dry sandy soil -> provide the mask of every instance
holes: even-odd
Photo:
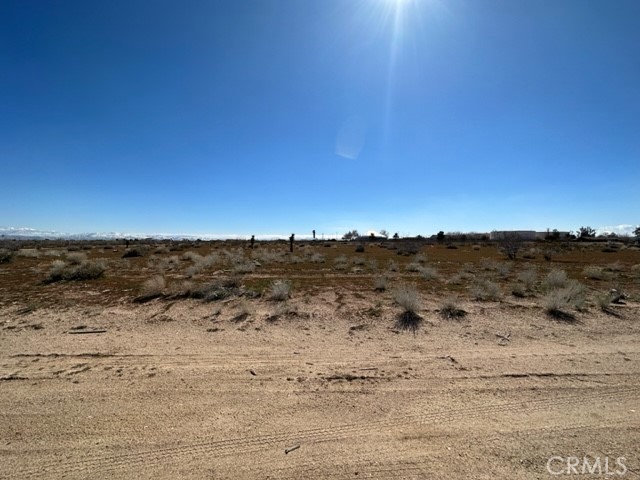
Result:
[[[541,258],[517,261],[502,278],[500,300],[476,301],[463,286],[449,284],[448,279],[463,266],[481,275],[480,258],[500,258],[493,245],[447,251],[444,246],[421,248],[428,262],[440,271],[439,279],[424,280],[402,269],[411,260],[384,248],[369,247],[365,255],[377,256],[380,267],[334,270],[334,256],[354,257],[352,244],[316,249],[327,258],[322,262],[263,265],[241,279],[255,290],[213,302],[167,294],[143,303],[133,301],[143,280],[157,273],[153,265],[172,251],[130,260],[120,258],[124,249],[91,247],[89,258],[107,258],[105,278],[87,281],[40,284],[52,259],[41,254],[16,257],[0,269],[0,478],[53,478],[322,479],[326,478],[533,479],[558,478],[547,470],[549,458],[554,472],[567,471],[566,457],[585,458],[602,460],[601,475],[583,475],[579,478],[636,478],[640,477],[640,312],[637,249],[601,255],[599,248],[559,252],[550,266]],[[560,319],[547,314],[542,306],[542,285],[524,299],[509,295],[509,286],[530,262],[543,272],[558,265],[578,279],[585,264],[616,265],[606,280],[581,279],[589,291],[586,307]],[[415,331],[401,329],[396,322],[401,310],[393,301],[393,282],[414,282],[420,291],[422,322]],[[286,308],[267,297],[264,279],[290,278],[294,285]],[[614,284],[630,293],[625,301],[604,311],[596,306],[592,296]],[[400,262],[387,291],[373,291],[374,268],[383,269],[387,258]],[[443,294],[458,294],[458,305],[468,314],[452,321],[439,315]],[[198,282],[230,273],[223,263],[204,270],[191,280]],[[169,280],[184,278],[185,265],[163,272]],[[605,456],[612,475],[605,476]],[[624,472],[615,462],[623,456]]]

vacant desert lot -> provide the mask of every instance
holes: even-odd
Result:
[[[0,478],[275,479],[331,478],[528,479],[558,478],[547,470],[567,473],[566,457],[590,460],[601,459],[600,478],[604,478],[607,457],[609,478],[638,478],[640,471],[640,250],[627,244],[542,243],[523,246],[516,261],[509,261],[493,244],[446,246],[395,242],[366,244],[360,253],[352,242],[300,243],[290,255],[287,243],[259,243],[252,251],[243,242],[135,243],[127,250],[121,242],[6,244],[0,271]],[[398,289],[414,296],[409,313],[398,302]]]

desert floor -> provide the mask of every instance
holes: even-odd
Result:
[[[606,254],[571,249],[558,253],[549,266],[541,257],[529,260],[540,270],[538,290],[522,298],[508,293],[527,260],[517,260],[506,274],[480,267],[480,258],[503,262],[493,246],[446,251],[444,246],[421,247],[427,263],[439,270],[439,278],[426,280],[404,270],[407,259],[384,248],[366,247],[377,255],[380,266],[352,269],[353,245],[338,245],[316,250],[327,258],[290,267],[275,262],[243,275],[240,283],[254,286],[250,296],[240,294],[212,302],[173,293],[135,302],[141,281],[156,274],[158,260],[171,254],[163,250],[131,261],[121,258],[123,248],[87,248],[89,258],[106,257],[107,269],[103,279],[40,284],[52,259],[43,254],[19,256],[0,267],[0,478],[273,479],[333,478],[528,479],[558,478],[547,470],[567,473],[566,457],[578,457],[601,461],[600,475],[584,475],[580,478],[604,478],[607,457],[609,478],[640,477],[640,312],[637,250]],[[588,289],[587,307],[560,318],[549,315],[542,305],[542,281],[546,270],[559,266],[578,279],[586,264],[614,265],[604,279],[581,279]],[[416,283],[421,296],[420,323],[415,331],[400,328],[397,320],[401,310],[393,301],[393,282]],[[469,275],[489,275],[501,285],[502,293],[498,300],[474,300],[465,287],[447,282],[465,263]],[[624,301],[603,310],[595,306],[592,296],[614,285],[630,293]],[[273,277],[292,280],[291,298],[284,303],[271,300],[265,290]],[[372,284],[387,257],[400,263],[386,291],[374,291]],[[444,294],[455,294],[465,317],[445,319],[440,312]],[[222,263],[194,274],[195,283],[229,274],[230,266]],[[169,279],[182,280],[185,265],[162,272]],[[345,253],[350,267],[334,269],[334,258]],[[615,461],[623,456],[624,473]]]

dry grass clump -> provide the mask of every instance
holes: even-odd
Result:
[[[388,284],[389,280],[387,276],[383,275],[378,275],[374,280],[374,290],[379,292],[384,291],[388,288]]]
[[[455,285],[461,285],[465,283],[474,279],[475,275],[471,273],[465,271],[461,271],[453,275],[447,282],[448,284]]]
[[[106,269],[105,264],[101,261],[91,261],[85,260],[79,264],[73,265],[61,260],[55,260],[52,264],[47,278],[45,278],[44,283],[52,283],[63,280],[70,281],[79,281],[96,279],[102,277]]]
[[[438,272],[435,268],[428,266],[422,266],[419,271],[422,278],[426,280],[434,280],[439,278]]]
[[[407,312],[416,314],[421,309],[420,294],[413,286],[404,285],[396,288],[393,292],[393,300]]]
[[[271,283],[269,288],[270,290],[269,299],[276,301],[284,301],[288,299],[290,295],[291,285],[290,281],[284,280],[276,280]]]
[[[405,285],[397,288],[393,291],[393,298],[396,303],[403,308],[403,312],[398,317],[396,323],[396,327],[402,330],[412,330],[414,333],[419,327],[423,320],[422,318],[418,313],[421,307],[420,293],[412,286]]]
[[[439,312],[442,318],[449,320],[454,320],[463,318],[466,316],[467,312],[461,308],[458,304],[458,300],[454,297],[447,297],[440,305]]]
[[[387,266],[387,270],[389,270],[391,272],[398,272],[399,270],[399,266],[397,262],[393,260],[389,260]]]
[[[207,302],[217,301],[239,295],[243,293],[242,285],[237,277],[229,277],[225,278],[221,278],[209,283],[205,284],[194,285],[189,293],[189,297],[203,300]]]
[[[495,283],[487,279],[478,279],[474,284],[472,288],[472,295],[475,300],[481,300],[483,301],[492,300],[496,301],[500,299],[502,294],[499,286]]]
[[[566,287],[568,283],[568,278],[566,272],[563,270],[554,269],[549,272],[545,278],[544,283],[545,287],[550,290],[553,289],[557,289]]]
[[[297,306],[292,304],[288,302],[278,303],[275,308],[273,313],[268,320],[272,321],[277,319],[283,316],[290,317],[298,315],[299,311]]]

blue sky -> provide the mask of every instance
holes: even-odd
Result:
[[[97,231],[236,234],[343,233],[352,228],[427,235],[440,231],[484,231],[513,228],[575,230],[582,225],[600,226],[637,223],[640,210],[640,37],[638,1],[570,0],[335,0],[43,1],[3,0],[0,11],[0,225],[74,232]]]

